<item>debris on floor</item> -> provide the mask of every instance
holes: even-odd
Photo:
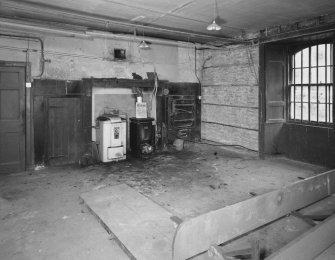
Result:
[[[325,171],[323,167],[295,162],[281,158],[260,160],[254,155],[242,154],[225,150],[219,150],[215,147],[171,152],[157,153],[150,159],[144,160],[129,158],[125,161],[104,164],[90,165],[85,167],[67,166],[45,168],[32,172],[26,172],[0,176],[0,259],[12,260],[19,259],[109,259],[112,254],[118,260],[129,259],[118,246],[101,227],[91,215],[84,210],[78,199],[80,194],[94,189],[98,191],[119,184],[127,184],[141,194],[148,197],[173,215],[183,219],[217,209],[250,198],[249,192],[260,194],[276,189],[288,183],[297,181],[298,177],[306,178]],[[63,221],[64,216],[68,217]]]

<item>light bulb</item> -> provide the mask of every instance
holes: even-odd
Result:
[[[218,25],[215,21],[215,19],[214,19],[211,24],[207,26],[207,30],[214,31],[216,31],[221,30],[221,26]]]

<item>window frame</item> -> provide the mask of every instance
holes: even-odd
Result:
[[[335,96],[334,90],[335,86],[335,45],[334,40],[330,39],[328,40],[312,41],[307,44],[300,44],[288,46],[287,71],[287,95],[286,93],[287,107],[286,111],[287,121],[290,123],[298,124],[331,128],[335,128],[334,120],[335,112],[334,104]],[[326,82],[321,84],[316,81],[316,84],[311,83],[311,68],[315,68],[318,70],[319,67],[317,62],[316,66],[311,66],[311,50],[313,46],[323,45],[321,44],[332,44],[332,65],[331,63],[332,71],[331,69],[333,78],[332,83],[328,83],[326,78],[325,80]],[[319,116],[318,110],[319,106],[317,105],[317,121],[311,121],[311,111],[310,109],[311,105],[310,94],[311,86],[315,86],[317,90],[317,99],[318,95],[319,85],[323,86],[326,93],[329,86],[332,87],[332,97],[325,97],[324,105],[327,112],[327,111],[332,114],[332,122],[319,122],[318,118]],[[302,63],[300,69],[302,74],[303,68],[308,68],[308,83],[304,84],[302,80],[300,84],[296,84],[292,83],[294,69],[297,69],[297,67],[292,67],[292,62],[295,54],[301,51],[309,47],[308,51],[309,55],[308,67],[304,67]],[[291,118],[291,86],[301,85],[301,98],[300,102],[302,107],[304,103],[308,103],[308,119],[303,119],[303,110],[301,107],[301,119]],[[308,86],[308,101],[306,102],[303,101],[303,86]],[[327,109],[328,105],[326,104],[332,104],[332,109]],[[327,66],[330,64],[320,65],[327,70]],[[328,113],[325,116],[325,121],[328,121]],[[318,102],[318,100],[316,104],[320,103]],[[295,104],[295,100],[293,103]]]

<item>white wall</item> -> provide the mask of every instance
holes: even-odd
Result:
[[[177,82],[197,82],[194,72],[194,47],[190,43],[190,48],[182,46],[170,45],[153,42],[150,50],[143,50],[138,48],[139,39],[133,40],[124,40],[81,37],[82,38],[56,36],[52,36],[44,34],[39,36],[43,39],[45,47],[45,59],[50,61],[45,64],[45,70],[42,78],[73,80],[92,77],[99,78],[132,78],[132,73],[135,72],[147,79],[146,72],[152,72],[156,69],[159,79]],[[30,61],[32,64],[32,74],[33,78],[39,75],[40,46],[38,42],[25,40],[10,39],[0,36],[0,60],[11,61]],[[113,48],[119,48],[126,49],[127,61],[113,61]],[[30,49],[28,58],[26,49]]]

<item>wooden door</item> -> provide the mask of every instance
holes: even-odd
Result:
[[[268,47],[266,50],[266,88],[266,123],[271,124],[280,124],[286,121],[286,115],[285,86],[286,88],[285,80],[286,76],[285,55],[285,50],[283,47],[279,47]]]
[[[260,89],[261,93],[261,125],[261,130],[262,136],[260,136],[260,154],[276,154],[281,152],[280,144],[281,140],[281,131],[283,124],[286,120],[286,90],[285,92],[286,84],[286,49],[281,46],[265,46],[264,63],[262,66],[265,71],[264,75],[265,77],[265,87]]]
[[[47,159],[49,165],[58,165],[69,164],[77,162],[79,158],[81,130],[81,121],[80,98],[72,98],[66,97],[64,98],[48,98],[48,141],[46,142],[47,146],[46,150],[48,154]]]
[[[16,172],[25,170],[25,67],[14,67],[0,66],[0,173],[5,173]]]

